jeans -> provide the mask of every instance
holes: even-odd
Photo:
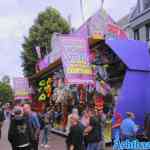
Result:
[[[100,143],[90,143],[89,145],[88,143],[87,150],[100,150]]]
[[[47,143],[48,145],[48,137],[49,129],[48,125],[46,126],[45,126],[43,130],[43,134],[42,143],[46,145]]]

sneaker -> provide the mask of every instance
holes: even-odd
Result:
[[[50,146],[49,145],[45,145],[44,148],[49,148]]]
[[[41,147],[44,147],[44,144],[41,144]]]

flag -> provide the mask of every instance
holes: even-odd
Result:
[[[39,59],[41,59],[41,50],[39,46],[35,46],[37,47],[34,49],[36,49],[36,53],[37,53]]]

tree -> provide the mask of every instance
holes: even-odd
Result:
[[[2,77],[2,82],[9,84],[10,84],[10,79],[8,75],[6,75]]]
[[[23,67],[24,75],[28,77],[29,76],[33,75],[35,72],[35,66],[37,62],[38,58],[36,53],[35,48],[37,46],[41,47],[42,55],[43,56],[44,56],[49,52],[51,51],[51,39],[52,35],[54,32],[61,33],[68,33],[70,30],[69,24],[67,22],[60,14],[57,10],[51,7],[50,7],[46,9],[46,11],[40,13],[35,21],[34,25],[30,28],[29,32],[29,36],[24,38],[24,42],[22,46],[23,47],[23,51],[21,55],[23,61],[22,65]]]
[[[10,85],[10,84],[0,81],[0,101],[3,101],[1,102],[6,103],[13,100],[13,91]]]

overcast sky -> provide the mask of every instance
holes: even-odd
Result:
[[[59,10],[63,16],[67,18],[69,14],[72,16],[72,24],[74,27],[78,27],[82,24],[80,7],[80,0],[0,0],[0,78],[4,75],[6,74],[12,77],[21,76],[22,76],[22,72],[20,54],[22,50],[21,45],[23,41],[23,37],[27,35],[29,27],[32,25],[34,20],[37,16],[39,12],[45,10],[46,7],[51,6]],[[123,16],[127,14],[128,14],[129,10],[135,6],[137,0],[105,0],[104,8],[108,11],[112,17],[116,20],[120,19]],[[83,0],[84,2],[84,13],[86,18],[87,18],[97,11],[100,7],[101,3],[99,2],[102,0]]]

